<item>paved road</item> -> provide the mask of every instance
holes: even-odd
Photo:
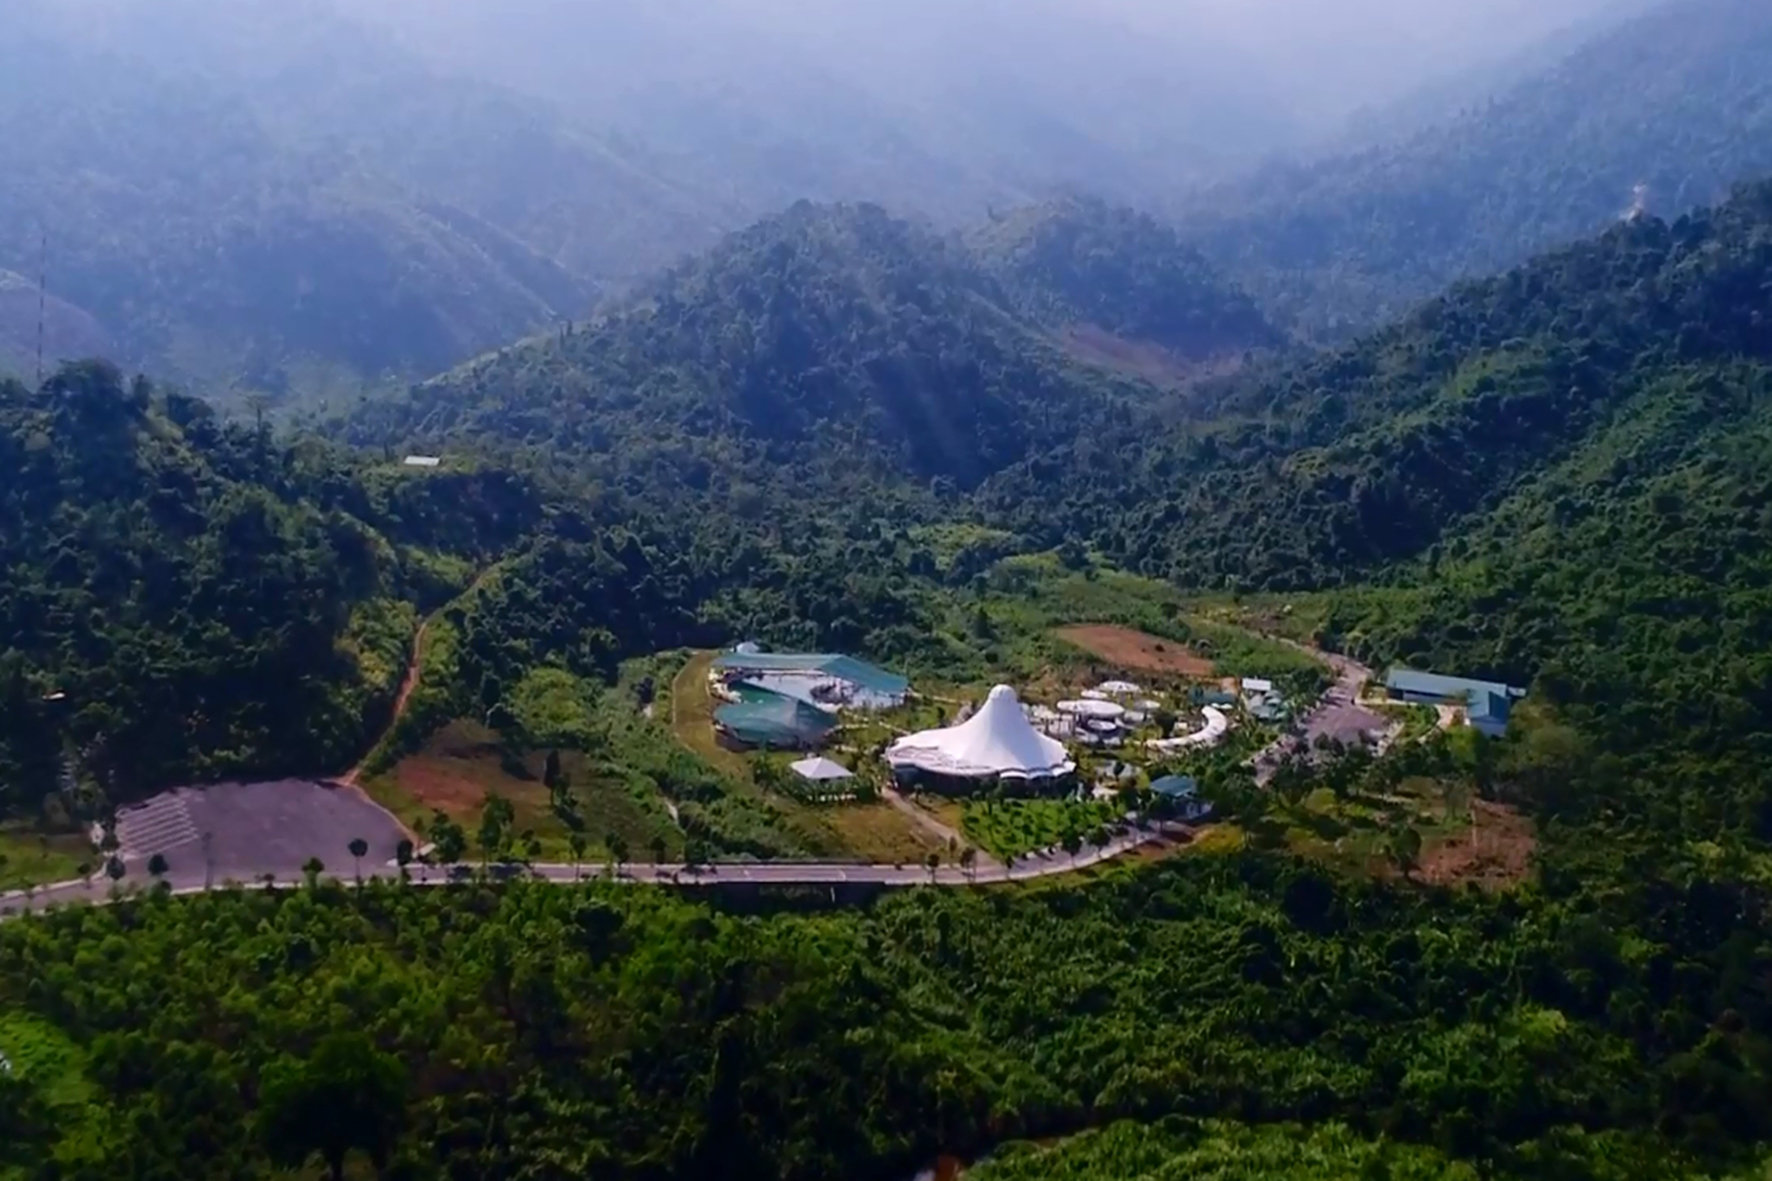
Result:
[[[1318,738],[1326,736],[1337,742],[1350,745],[1372,736],[1378,741],[1381,751],[1394,737],[1399,723],[1358,704],[1364,688],[1374,675],[1371,669],[1345,656],[1326,652],[1287,640],[1281,641],[1327,664],[1335,674],[1335,680],[1315,706],[1300,719],[1301,733],[1283,735],[1253,759],[1258,786],[1267,784],[1288,755],[1296,750],[1309,750]]]
[[[1072,873],[1122,856],[1143,845],[1163,843],[1169,837],[1156,829],[1132,828],[1101,848],[1087,847],[1074,859],[1056,848],[1018,859],[1011,867],[981,861],[972,874],[947,864],[931,872],[927,866],[816,862],[763,862],[729,863],[703,867],[640,864],[622,866],[619,880],[635,884],[695,885],[734,884],[835,886],[853,884],[901,887],[928,885],[955,887],[994,882],[1026,881]],[[90,883],[75,881],[23,892],[0,895],[0,918],[68,903],[102,904],[112,900],[112,884],[101,877]],[[512,874],[561,884],[608,875],[606,866],[541,865],[501,867]],[[478,866],[437,867],[413,865],[409,876],[413,885],[444,885],[454,877],[473,874]],[[193,894],[208,889],[203,871],[173,869],[164,880],[174,894]],[[364,877],[398,878],[397,866],[385,863],[363,866]],[[269,875],[280,886],[296,885],[303,880],[298,874],[284,872]],[[140,889],[146,882],[133,871],[126,885]],[[267,884],[261,877],[237,882],[242,886],[261,887]],[[349,882],[353,874],[328,872],[327,879]],[[230,883],[216,880],[217,888]]]

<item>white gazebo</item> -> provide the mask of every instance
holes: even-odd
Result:
[[[1013,689],[1005,685],[992,689],[983,705],[967,720],[955,726],[913,734],[896,741],[886,752],[886,760],[895,772],[918,772],[957,779],[1043,779],[1068,775],[1076,769],[1063,743],[1038,732],[1028,719]]]
[[[854,774],[843,766],[825,757],[812,757],[791,764],[790,769],[801,778],[810,782],[818,783],[833,782],[852,779]]]

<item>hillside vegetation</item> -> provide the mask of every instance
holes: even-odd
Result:
[[[1762,770],[1772,718],[1765,692],[1765,531],[1768,392],[1772,390],[1763,296],[1772,281],[1772,186],[1670,223],[1643,219],[1489,281],[1457,288],[1396,326],[1320,358],[1249,374],[1218,389],[1195,426],[1171,441],[1103,437],[1003,473],[980,493],[987,520],[1047,540],[1069,533],[1092,539],[1111,560],[1203,590],[1335,591],[1322,618],[1320,639],[1375,660],[1405,659],[1534,686],[1534,701],[1576,730],[1555,735],[1571,777],[1546,776],[1527,794],[1552,815],[1618,822],[1646,841],[1768,838],[1772,785]],[[1120,458],[1113,469],[1080,460],[1107,449]]]
[[[503,442],[541,449],[590,473],[605,487],[643,488],[664,500],[717,498],[742,514],[775,504],[862,493],[914,500],[935,480],[937,492],[969,489],[994,472],[1087,434],[1096,424],[1148,422],[1153,391],[1093,369],[1067,355],[1048,329],[1076,318],[1197,356],[1236,353],[1273,342],[1272,332],[1247,301],[1151,224],[1095,205],[1047,212],[1030,226],[1055,248],[1025,260],[999,235],[987,265],[962,245],[870,207],[801,204],[666,274],[625,306],[581,329],[507,350],[355,415],[348,435],[362,441],[415,437],[427,445]],[[1163,253],[1143,250],[1151,239],[1168,243]],[[1110,296],[1128,278],[1134,289]]]
[[[1452,119],[1394,143],[1312,161],[1280,163],[1219,189],[1195,193],[1173,210],[1188,239],[1248,287],[1282,322],[1310,336],[1333,339],[1382,324],[1456,280],[1496,273],[1540,251],[1598,231],[1639,205],[1667,218],[1723,198],[1734,184],[1772,173],[1772,10],[1756,0],[1669,0],[1649,13],[1573,48],[1566,58]]]
[[[1767,1120],[1766,996],[1750,966],[1768,954],[1763,928],[1742,929],[1739,889],[1672,886],[1653,904],[1596,893],[1572,898],[1435,894],[1335,883],[1308,870],[1255,855],[1190,858],[1094,886],[1030,894],[920,890],[830,914],[817,899],[763,901],[746,914],[634,887],[365,888],[153,900],[0,925],[0,1050],[43,1069],[1,1081],[0,1169],[57,1161],[63,1177],[100,1177],[127,1158],[143,1176],[259,1176],[314,1156],[392,1176],[517,1175],[843,1179],[904,1177],[943,1151],[972,1156],[1007,1138],[1063,1134],[1094,1123],[1233,1113],[1249,1122],[1336,1121],[1303,1141],[1319,1171],[1309,1172],[1293,1130],[1165,1127],[1139,1142],[1118,1129],[1078,1143],[1041,1170],[1010,1153],[982,1176],[1136,1176],[1166,1155],[1239,1175],[1583,1177],[1603,1181],[1698,1176],[1742,1162]],[[112,971],[86,969],[100,948]]]
[[[95,363],[62,371],[36,392],[0,382],[0,627],[9,639],[0,666],[4,809],[34,809],[56,785],[65,753],[121,798],[180,776],[204,779],[284,769],[338,770],[347,765],[385,718],[402,673],[416,613],[451,595],[456,574],[538,513],[532,495],[501,476],[458,475],[432,480],[377,474],[325,448],[279,446],[257,431],[219,423],[207,405],[175,394],[161,396],[143,379],[126,384],[115,370]]]

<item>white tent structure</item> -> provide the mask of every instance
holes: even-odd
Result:
[[[1076,770],[1062,742],[1039,733],[1027,718],[1014,690],[1006,685],[992,689],[983,705],[967,720],[955,726],[913,734],[896,741],[886,752],[886,760],[895,772],[916,771],[953,778],[976,779],[998,778],[1025,779],[1058,777]]]
[[[827,758],[821,757],[812,757],[791,764],[790,769],[802,779],[812,782],[831,782],[852,779],[854,774],[843,766]]]

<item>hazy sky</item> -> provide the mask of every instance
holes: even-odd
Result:
[[[1512,54],[1571,24],[1647,8],[1654,0],[939,0],[954,21],[1012,19],[1017,12],[1025,29],[1045,22],[1057,37],[1076,25],[1120,23],[1155,37],[1181,61],[1197,58],[1243,70],[1284,96],[1348,107],[1389,98],[1445,76]],[[825,29],[837,36],[857,22],[891,25],[905,6],[872,0],[719,0],[734,10],[765,19],[781,30]],[[659,0],[666,5],[703,5],[709,0]]]

